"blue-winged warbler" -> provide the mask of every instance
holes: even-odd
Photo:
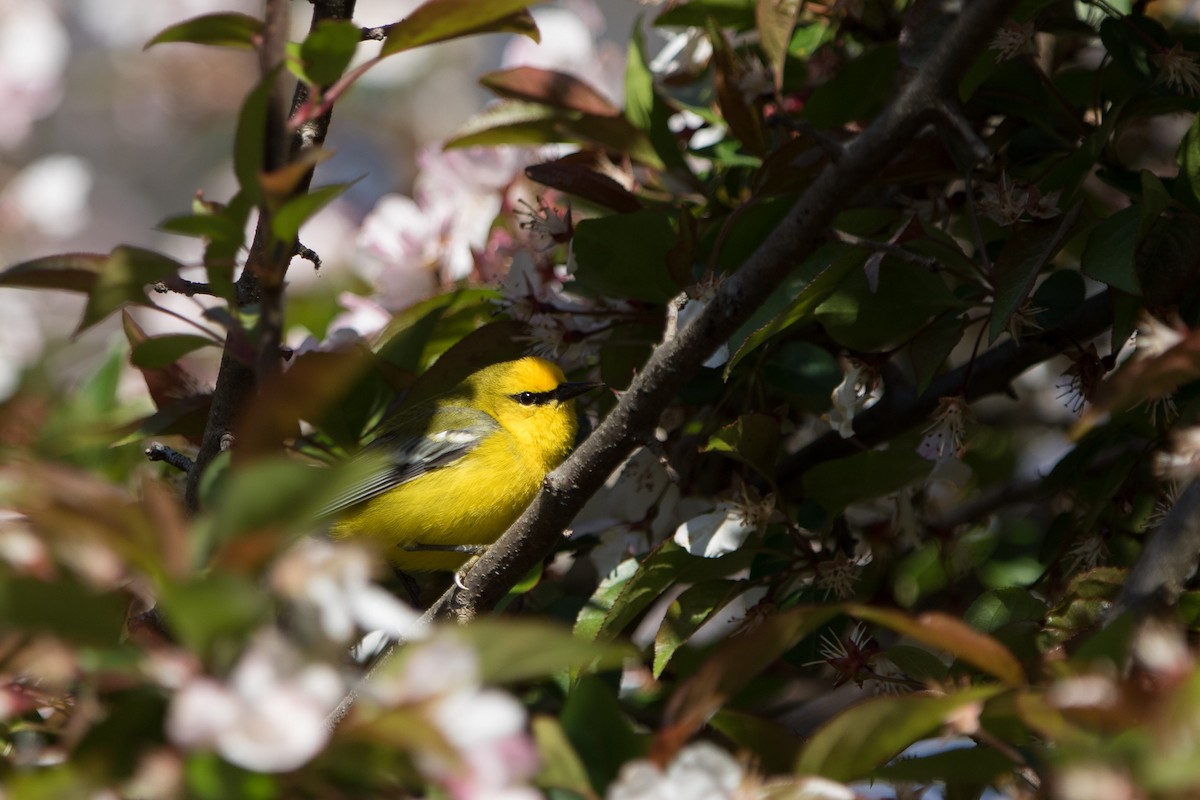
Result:
[[[534,356],[481,368],[445,394],[423,402],[389,420],[365,452],[377,459],[382,451],[381,466],[337,499],[332,510],[344,512],[331,529],[335,537],[370,537],[392,546],[387,555],[399,568],[409,570],[453,570],[463,565],[472,551],[495,541],[523,511],[539,490],[546,475],[566,458],[575,441],[577,421],[572,398],[601,384],[568,382],[558,366]]]

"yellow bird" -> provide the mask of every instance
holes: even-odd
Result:
[[[539,490],[546,475],[566,458],[573,446],[578,426],[572,398],[602,384],[568,381],[557,365],[533,356],[480,368],[444,395],[423,402],[386,423],[379,437],[364,450],[365,455],[381,460],[382,466],[338,498],[328,510],[344,513],[331,529],[335,537],[370,537],[394,547],[387,554],[403,570],[456,570],[473,554],[497,539],[526,508]]]

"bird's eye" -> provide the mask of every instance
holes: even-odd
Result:
[[[526,391],[514,395],[514,398],[519,404],[527,406],[536,404],[537,399],[536,394]]]

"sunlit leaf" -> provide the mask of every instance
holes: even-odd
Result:
[[[303,62],[304,72],[308,79],[319,86],[326,86],[335,82],[343,73],[350,63],[362,38],[361,30],[350,21],[340,20],[321,20],[314,30],[310,32],[300,46],[300,55]]]
[[[619,116],[620,110],[589,84],[571,74],[526,65],[486,74],[480,78],[480,83],[499,95],[518,100],[540,103],[557,108],[601,116]]]
[[[200,16],[170,26],[156,34],[144,47],[148,48],[157,44],[176,42],[185,42],[208,45],[248,48],[256,46],[262,34],[262,20],[242,13],[227,12]]]
[[[88,294],[88,301],[77,329],[76,334],[102,320],[118,309],[127,305],[150,305],[145,287],[175,275],[184,267],[180,263],[160,253],[135,247],[122,246],[113,250],[103,263]]]
[[[386,56],[416,47],[469,35],[484,33],[518,33],[527,35],[538,41],[537,29],[525,8],[546,0],[491,0],[485,4],[475,0],[429,0],[390,27],[380,55]]]
[[[912,616],[896,610],[858,605],[845,606],[846,613],[864,620],[889,628],[917,642],[946,651],[983,672],[992,675],[1009,685],[1022,685],[1025,681],[1024,670],[1010,651],[993,638],[972,628],[957,618],[941,612],[925,612]]]
[[[689,587],[671,604],[655,637],[654,648],[653,674],[655,678],[660,677],[676,651],[707,621],[718,611],[746,589],[737,582],[719,579],[698,582]]]
[[[984,702],[1002,690],[1000,686],[982,686],[944,695],[918,694],[895,697],[888,696],[872,698],[839,713],[815,732],[806,743],[796,763],[796,771],[801,774],[818,774],[834,780],[848,781],[864,777],[916,741],[937,732],[953,712],[967,705]]]

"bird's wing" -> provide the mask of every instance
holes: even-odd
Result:
[[[486,413],[467,407],[437,408],[423,428],[412,429],[407,426],[398,430],[386,431],[362,451],[352,462],[373,462],[378,465],[327,503],[321,516],[332,515],[371,499],[434,470],[454,463],[472,451],[488,436],[500,427],[495,419]]]

